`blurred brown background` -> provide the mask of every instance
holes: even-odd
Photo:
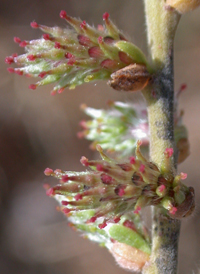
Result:
[[[126,272],[116,266],[114,260],[106,250],[80,237],[67,226],[66,218],[55,210],[56,203],[45,195],[42,185],[50,180],[42,174],[45,167],[59,168],[67,170],[82,170],[79,160],[82,155],[90,158],[94,157],[93,152],[88,149],[89,142],[77,139],[76,135],[79,130],[78,122],[85,117],[79,108],[81,102],[94,107],[104,107],[108,99],[115,100],[139,100],[138,96],[122,94],[114,91],[105,84],[100,82],[82,86],[70,91],[66,90],[62,95],[50,96],[50,86],[33,91],[28,89],[31,80],[7,73],[4,58],[14,52],[23,53],[22,49],[13,42],[13,36],[18,36],[22,39],[33,39],[42,34],[38,31],[31,29],[29,25],[32,20],[43,24],[65,26],[65,22],[59,18],[60,9],[65,9],[70,15],[80,17],[95,25],[102,22],[102,14],[106,11],[110,13],[115,23],[129,35],[136,44],[146,51],[145,28],[142,0],[103,0],[99,1],[89,0],[37,0],[33,1],[21,0],[0,0],[0,69],[1,77],[0,86],[1,90],[0,111],[0,274],[75,274],[95,274],[110,273],[121,274]],[[200,9],[183,17],[178,28],[175,46],[175,83],[176,89],[183,83],[188,83],[188,90],[182,95],[180,105],[185,111],[184,121],[190,133],[191,155],[178,169],[188,173],[187,184],[196,188],[197,208],[193,217],[183,221],[180,243],[179,274],[197,273],[200,265],[200,213],[199,206],[200,188],[198,187],[200,171],[199,165],[200,159],[200,121],[199,117],[200,101],[200,79],[199,75],[200,67]]]

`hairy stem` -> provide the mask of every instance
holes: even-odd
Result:
[[[149,54],[153,71],[155,76],[151,84],[143,93],[147,101],[148,109],[148,115],[150,131],[150,156],[152,161],[160,168],[162,172],[171,176],[175,173],[176,167],[176,154],[168,160],[168,164],[164,160],[164,153],[167,148],[173,148],[175,152],[174,137],[174,84],[173,61],[173,42],[175,33],[180,17],[175,11],[167,8],[164,0],[144,0],[147,30]],[[152,273],[157,274],[173,274],[177,273],[177,259],[178,241],[180,226],[180,221],[171,219],[163,214],[162,209],[154,208],[153,211],[152,248],[152,253],[150,263],[144,268],[143,273],[148,274]]]

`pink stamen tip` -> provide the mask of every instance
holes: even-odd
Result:
[[[113,221],[115,222],[113,223],[117,223],[122,219],[120,217],[115,217]]]
[[[182,91],[186,89],[187,87],[187,83],[186,85],[185,83],[180,86],[180,91]]]
[[[5,63],[10,64],[11,64],[15,61],[14,60],[12,56],[9,56],[5,58]]]
[[[79,192],[75,197],[74,197],[76,201],[82,200],[83,197],[82,196]]]
[[[62,209],[63,213],[67,214],[71,212],[71,210],[67,208],[63,208],[65,209]]]
[[[100,31],[104,31],[104,26],[100,24],[97,26],[98,31],[99,30]]]
[[[23,71],[22,71],[19,69],[15,69],[15,73],[21,76],[23,75]]]
[[[35,61],[36,57],[37,56],[30,54],[32,55],[28,55],[27,58],[29,61]]]
[[[14,68],[10,67],[6,69],[8,70],[7,71],[10,73],[14,73],[15,72]]]
[[[69,180],[69,176],[67,175],[62,176],[62,180],[61,178],[62,182],[67,182]]]
[[[50,40],[50,35],[48,34],[43,34],[43,39],[46,40]]]
[[[50,189],[50,185],[48,184],[44,184],[43,187],[46,191]]]
[[[133,164],[134,165],[136,161],[135,158],[136,157],[131,156],[130,159],[130,164]]]
[[[83,156],[80,161],[82,165],[87,166],[89,166],[89,163],[87,158]]]
[[[172,207],[170,211],[169,210],[170,214],[174,215],[177,211],[177,208],[176,207]]]
[[[103,41],[103,37],[101,35],[98,39],[98,43],[101,44]]]
[[[12,56],[14,58],[18,56],[18,54],[17,53],[13,53]]]
[[[121,198],[125,193],[124,189],[119,189],[118,194]]]
[[[30,26],[33,28],[39,28],[39,25],[34,21],[30,23]]]
[[[54,173],[62,173],[62,170],[60,169],[56,169],[55,168]]]
[[[68,62],[67,63],[68,65],[72,65],[71,66],[75,64],[75,59],[74,58],[70,58]]]
[[[139,214],[139,213],[141,209],[141,207],[140,206],[136,206],[138,207],[134,210],[134,214]]]
[[[19,44],[20,42],[21,44],[21,39],[18,37],[14,37],[14,42]]]
[[[54,190],[55,189],[51,188],[47,190],[46,193],[47,196],[53,196],[54,194]]]
[[[42,72],[40,73],[39,73],[38,77],[43,78],[48,74],[46,72]]]
[[[140,168],[139,169],[140,172],[143,173],[145,172],[145,165],[141,164]]]
[[[103,15],[103,19],[106,20],[110,17],[109,13],[107,12],[106,11]]]
[[[159,191],[162,192],[166,189],[166,186],[165,185],[161,185],[159,188]]]
[[[44,174],[47,176],[49,176],[53,174],[53,169],[47,168],[44,170]]]
[[[186,179],[187,177],[187,173],[182,173],[181,171],[180,175],[182,180]]]
[[[56,49],[60,49],[61,47],[60,43],[59,42],[55,42],[54,48],[55,46]]]
[[[101,174],[101,177],[102,183],[106,184],[110,184],[112,181],[112,177],[108,176],[110,175],[105,174]]]
[[[19,45],[21,47],[26,47],[28,43],[26,41],[22,41]]]
[[[60,18],[64,19],[68,16],[67,15],[66,11],[62,10],[61,10],[60,14]]]
[[[50,96],[55,96],[57,92],[56,90],[52,90],[50,94],[52,95]]]
[[[101,224],[100,224],[97,226],[101,229],[105,228],[107,225],[107,223],[103,223]]]
[[[69,202],[67,201],[62,201],[61,204],[65,206],[69,205]]]
[[[71,53],[67,52],[65,55],[65,58],[69,59],[73,57],[74,57]]]
[[[86,23],[87,25],[86,21],[83,21],[80,25],[80,26],[82,29],[86,28]]]
[[[60,95],[64,90],[65,88],[64,87],[57,90],[59,91],[57,91]]]
[[[99,164],[98,163],[96,167],[97,171],[103,171],[104,170],[103,165]]]
[[[35,84],[31,84],[30,86],[29,84],[29,89],[35,90],[37,87],[37,85]]]
[[[166,148],[165,153],[166,157],[168,158],[172,157],[172,156],[174,152],[173,148]]]
[[[88,223],[94,223],[96,221],[97,217],[91,217],[88,221]]]

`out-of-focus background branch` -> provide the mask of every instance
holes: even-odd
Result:
[[[65,9],[68,14],[86,20],[91,24],[97,25],[102,22],[102,15],[105,11],[109,12],[115,23],[131,37],[133,41],[146,52],[145,27],[142,0],[103,0],[99,1],[89,0],[37,0],[33,1],[17,0],[0,0],[0,70],[1,76],[0,87],[1,91],[0,110],[0,274],[70,274],[91,274],[110,273],[121,274],[126,272],[118,268],[108,251],[99,247],[95,244],[83,239],[70,229],[64,216],[55,210],[56,203],[45,195],[42,185],[47,182],[58,183],[43,176],[44,167],[58,168],[69,170],[84,170],[78,160],[83,155],[89,158],[94,157],[94,153],[88,149],[89,142],[79,139],[75,136],[80,129],[78,125],[80,120],[86,118],[79,108],[81,103],[85,103],[89,106],[103,108],[108,100],[142,100],[139,95],[121,93],[114,91],[104,82],[100,82],[84,85],[73,90],[66,90],[62,95],[50,96],[51,87],[47,86],[34,91],[27,89],[32,80],[8,73],[4,61],[5,57],[15,52],[22,53],[23,49],[19,48],[13,41],[13,36],[18,36],[22,39],[32,39],[41,35],[40,31],[31,29],[30,22],[34,20],[41,24],[65,26],[65,22],[59,18],[60,9]],[[177,90],[181,83],[188,83],[188,90],[181,96],[180,107],[185,109],[184,123],[188,126],[191,148],[191,156],[184,163],[180,165],[179,170],[188,173],[187,184],[196,188],[197,208],[193,218],[183,221],[180,245],[179,273],[184,274],[196,272],[200,261],[200,212],[198,206],[198,202],[200,195],[199,178],[200,148],[200,121],[199,117],[200,101],[200,79],[199,75],[200,65],[200,9],[183,17],[178,29],[175,46],[175,81]]]

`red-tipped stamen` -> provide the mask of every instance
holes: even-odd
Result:
[[[67,201],[63,201],[60,203],[64,206],[70,205],[69,204],[69,202]]]
[[[61,48],[61,44],[59,42],[55,42],[54,48],[55,46],[56,49],[60,49]]]
[[[35,61],[36,57],[35,55],[31,54],[32,55],[28,55],[27,58],[29,61]]]
[[[14,62],[14,58],[11,56],[7,56],[5,59],[5,63],[10,64],[12,64]]]
[[[181,172],[180,175],[182,180],[185,180],[187,177],[187,173],[185,173]]]
[[[145,172],[145,165],[141,164],[140,168],[139,169],[140,172],[143,173]]]
[[[37,87],[37,85],[35,84],[31,84],[30,86],[29,84],[29,89],[35,90]]]
[[[110,16],[108,12],[105,12],[103,15],[103,20],[107,20]]]
[[[66,11],[62,10],[61,10],[60,14],[60,18],[65,19],[67,18],[67,14]]]
[[[135,157],[132,156],[128,159],[130,159],[130,164],[133,164],[134,165],[136,161]]]
[[[44,174],[47,176],[49,176],[53,174],[53,172],[54,174],[53,169],[47,168],[44,170]]]
[[[50,40],[50,35],[45,33],[44,35],[43,33],[43,39],[46,40]]]
[[[33,28],[39,28],[39,25],[34,21],[30,23],[30,26]]]
[[[69,180],[69,176],[68,175],[64,175],[64,177],[63,175],[61,181],[64,182],[70,181]]]
[[[176,207],[172,207],[169,212],[171,212],[169,213],[173,215],[177,212],[177,208]]]
[[[82,196],[79,192],[75,197],[74,197],[76,201],[82,200],[83,197]]]
[[[100,224],[97,226],[101,229],[105,228],[107,225],[107,223],[103,223],[101,224]]]
[[[10,73],[14,73],[15,72],[14,68],[10,67],[6,69],[8,70],[7,71]]]
[[[47,75],[47,72],[44,71],[44,72],[39,73],[38,77],[43,78]]]
[[[53,196],[55,193],[54,194],[54,190],[55,189],[51,188],[47,190],[46,193],[47,196]]]
[[[21,39],[18,37],[14,37],[14,42],[20,44],[21,43]]]
[[[134,214],[139,214],[140,210],[141,212],[141,207],[140,206],[136,206],[138,207],[134,210]]]
[[[26,42],[28,41],[23,41],[18,45],[21,47],[26,47],[28,43]]]

